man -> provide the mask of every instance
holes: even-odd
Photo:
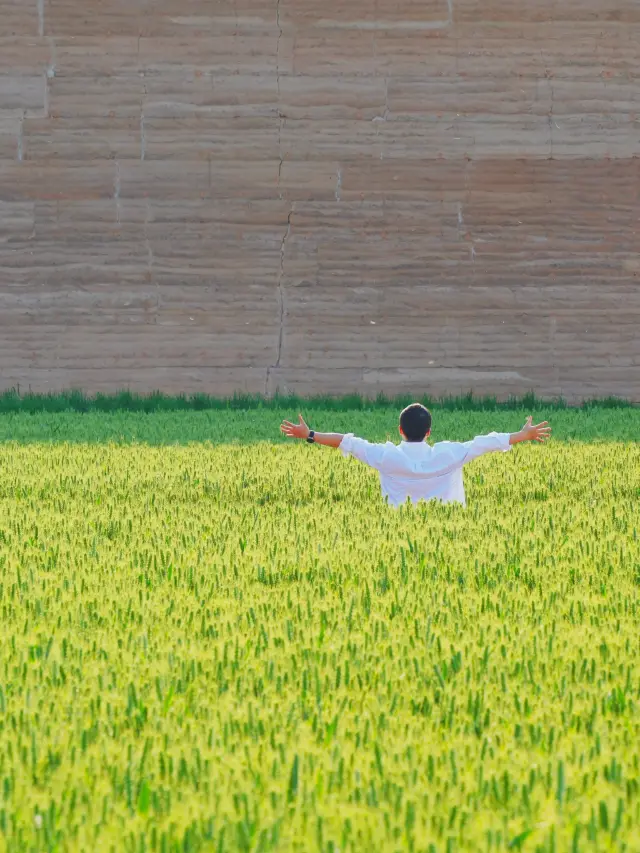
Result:
[[[414,403],[403,410],[400,416],[399,430],[402,440],[400,446],[392,443],[374,444],[350,434],[320,433],[310,430],[300,414],[298,425],[285,420],[281,426],[282,433],[287,436],[330,447],[339,448],[344,456],[350,455],[378,471],[383,495],[390,505],[398,507],[410,499],[413,504],[421,500],[438,499],[443,502],[457,502],[466,505],[462,473],[462,466],[484,454],[499,451],[508,452],[513,444],[526,441],[544,442],[552,432],[546,421],[534,426],[530,415],[521,431],[511,434],[493,432],[464,443],[443,441],[431,446],[425,442],[431,431],[431,414],[423,405]]]

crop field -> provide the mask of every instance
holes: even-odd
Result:
[[[640,851],[640,413],[639,409],[545,410],[555,435],[546,446],[518,445],[511,453],[483,457],[465,469],[468,508],[425,504],[395,511],[382,504],[376,473],[332,450],[282,440],[277,425],[290,410],[133,413],[20,413],[0,415],[0,850],[147,853],[295,851],[302,853],[444,853]],[[519,429],[528,411],[434,411],[434,438],[468,439],[481,432]],[[396,434],[397,410],[381,407],[372,411],[311,411],[309,421],[318,430],[352,431],[376,441]]]

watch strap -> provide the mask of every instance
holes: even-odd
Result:
[[[306,440],[309,443],[315,443],[315,432],[314,430],[310,430],[309,434]]]

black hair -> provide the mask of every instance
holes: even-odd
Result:
[[[405,408],[401,413],[400,418],[400,426],[407,441],[412,442],[420,442],[424,440],[431,428],[432,419],[431,414],[427,408],[418,403],[414,403]]]

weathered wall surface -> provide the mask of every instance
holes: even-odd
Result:
[[[0,388],[115,390],[125,386],[144,391],[354,392],[521,393],[563,394],[570,399],[612,393],[640,399],[640,3],[636,0],[403,0],[388,4],[359,0],[0,0]]]

